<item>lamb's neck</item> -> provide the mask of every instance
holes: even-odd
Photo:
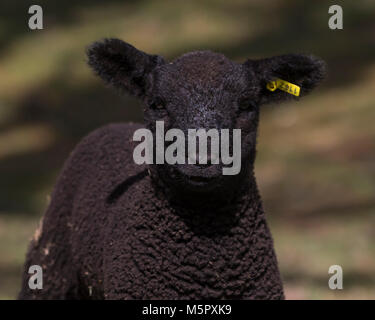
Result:
[[[193,203],[191,198],[170,198],[168,192],[164,190],[160,192],[160,186],[156,188],[158,196],[170,207],[173,214],[180,217],[190,228],[198,233],[209,235],[216,235],[228,233],[236,226],[240,226],[244,228],[249,232],[254,228],[259,218],[263,218],[263,209],[256,182],[254,175],[250,175],[246,181],[238,187],[234,196],[225,198],[225,195],[216,196],[212,194],[212,198],[207,194],[201,199],[195,199]]]
[[[261,202],[256,186],[255,177],[248,178],[249,183],[239,190],[236,200],[220,207],[207,206],[200,208],[189,208],[185,203],[171,202],[155,185],[147,184],[152,190],[154,210],[142,211],[142,230],[146,229],[152,231],[143,239],[141,244],[155,248],[155,238],[164,245],[160,253],[165,260],[164,264],[174,266],[167,269],[168,279],[174,279],[172,283],[177,283],[183,297],[185,293],[183,283],[190,283],[195,284],[196,291],[193,298],[212,298],[209,292],[202,295],[205,289],[221,293],[215,298],[243,298],[254,295],[259,292],[264,295],[264,291],[280,290],[280,281],[278,277],[276,261],[274,255],[272,239],[264,217]],[[263,289],[268,285],[271,289]],[[192,292],[190,287],[187,292]]]

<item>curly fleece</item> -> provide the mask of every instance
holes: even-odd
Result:
[[[264,83],[277,77],[282,77],[301,86],[302,95],[308,92],[324,77],[323,63],[317,58],[301,55],[287,55],[261,60],[249,60],[243,64],[237,64],[220,55],[207,51],[189,53],[169,64],[160,56],[148,55],[118,39],[110,39],[95,44],[88,49],[89,65],[109,84],[141,98],[145,106],[145,126],[154,132],[155,120],[165,120],[166,127],[177,127],[185,132],[189,128],[242,128],[242,169],[237,176],[217,176],[223,165],[136,165],[133,160],[133,150],[136,144],[132,139],[134,131],[142,126],[138,124],[112,124],[91,133],[77,146],[65,164],[54,189],[51,202],[29,247],[20,295],[22,299],[283,299],[284,295],[271,235],[267,225],[254,174],[255,147],[260,104],[289,98],[286,93],[278,92],[274,95],[264,90]],[[29,265],[40,265],[43,270],[43,290],[29,290]],[[209,182],[202,185],[194,182],[197,177]]]

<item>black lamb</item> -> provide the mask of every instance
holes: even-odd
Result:
[[[142,126],[138,124],[110,124],[91,133],[79,143],[65,164],[52,194],[51,202],[29,247],[19,299],[283,299],[284,295],[271,235],[265,217],[254,174],[257,132],[260,106],[270,102],[279,102],[294,96],[281,90],[272,91],[266,88],[268,83],[280,78],[300,87],[300,96],[309,92],[324,78],[324,62],[310,55],[291,54],[256,60],[249,59],[243,64],[232,62],[223,55],[207,51],[190,52],[169,63],[160,56],[147,54],[118,39],[106,39],[87,48],[88,63],[106,83],[140,98],[144,104],[145,127],[155,133],[155,121],[164,121],[165,129],[180,128],[185,134],[188,129],[241,129],[241,171],[234,175],[222,175],[223,163],[213,164],[208,156],[208,164],[135,164],[132,153],[137,143],[133,141],[133,133]],[[30,289],[28,269],[32,265],[40,265],[43,271],[43,289]]]

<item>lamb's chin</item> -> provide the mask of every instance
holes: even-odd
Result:
[[[192,165],[186,165],[184,166],[175,167],[174,170],[179,177],[178,180],[182,182],[181,188],[194,192],[207,192],[214,191],[219,184],[222,178],[221,169],[217,167],[211,166],[204,168],[200,168],[196,166]]]

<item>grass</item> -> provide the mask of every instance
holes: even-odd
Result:
[[[28,243],[38,224],[39,218],[27,215],[17,214],[6,214],[2,213],[0,216],[0,279],[0,299],[14,299],[20,289],[22,269]]]
[[[271,227],[273,231],[282,275],[285,285],[286,297],[290,299],[375,299],[374,289],[375,283],[375,277],[373,271],[375,267],[375,246],[372,240],[374,234],[371,224],[375,223],[373,212],[356,212],[356,216],[348,217],[341,217],[335,213],[335,218],[326,211],[326,218],[319,215],[307,219],[303,217],[281,221],[279,219],[271,220]],[[343,277],[344,289],[333,291],[328,288],[328,270],[331,265],[340,265],[343,269]]]

